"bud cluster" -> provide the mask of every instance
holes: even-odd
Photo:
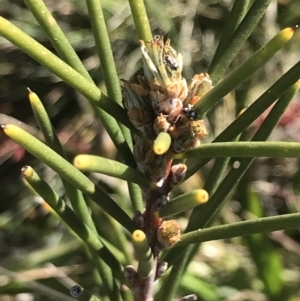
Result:
[[[183,63],[181,54],[176,52],[171,46],[169,39],[164,43],[162,36],[155,36],[150,43],[149,52],[147,49],[144,42],[140,40],[143,65],[143,73],[134,75],[130,81],[123,80],[123,101],[129,117],[134,126],[144,135],[144,139],[137,137],[135,143],[134,154],[139,170],[145,173],[149,180],[159,186],[162,184],[162,180],[165,175],[165,168],[166,164],[170,159],[173,153],[180,153],[198,146],[201,140],[207,133],[203,120],[199,119],[197,111],[193,109],[194,106],[207,91],[211,89],[211,83],[208,74],[201,74],[195,75],[189,85],[182,75],[182,71]],[[153,148],[153,142],[161,131],[167,133],[171,136],[171,143],[169,149],[163,154],[157,154]]]
[[[146,212],[137,211],[134,219],[139,228],[145,233],[154,257],[156,257],[162,248],[171,246],[180,240],[180,228],[175,220],[164,221],[158,214],[159,209],[168,203],[170,190],[183,181],[186,173],[186,165],[181,163],[172,166],[172,156],[176,153],[181,153],[198,146],[201,140],[207,133],[206,127],[194,107],[200,101],[202,96],[212,88],[208,74],[198,74],[194,76],[189,84],[182,75],[183,62],[181,54],[176,52],[170,45],[170,40],[164,42],[162,36],[155,36],[146,47],[145,41],[140,41],[143,65],[143,70],[134,75],[129,81],[123,79],[123,102],[129,117],[134,126],[141,132],[143,137],[135,137],[134,156],[139,170],[146,175],[151,184],[151,188],[145,192],[146,204]]]

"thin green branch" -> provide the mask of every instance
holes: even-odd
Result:
[[[99,274],[101,281],[102,279],[103,285],[103,293],[107,295],[111,301],[121,301],[121,297],[120,293],[118,289],[116,289],[116,279],[114,279],[113,274],[114,268],[109,265],[109,258],[113,256],[113,264],[117,263],[116,262],[120,263],[113,253],[108,249],[108,253],[107,263],[106,263],[103,255],[99,256],[101,252],[97,252],[90,246],[92,245],[88,245],[88,250],[90,254],[92,260],[91,261],[95,264],[96,268],[96,270]],[[116,277],[120,279],[121,281],[121,272],[122,268],[116,272]],[[105,249],[106,245],[104,245]]]
[[[22,257],[18,259],[14,257],[11,259],[6,260],[5,265],[8,269],[12,269],[17,266],[19,270],[23,270],[42,265],[48,262],[52,262],[65,256],[71,256],[81,249],[83,244],[81,240],[76,239],[68,239],[68,241],[64,241],[58,244],[51,246],[48,245],[44,247],[31,252],[26,255],[26,257]],[[3,229],[5,227],[0,227]]]
[[[39,63],[59,77],[87,98],[92,103],[98,106],[114,117],[136,133],[140,135],[140,134],[131,123],[128,118],[126,111],[119,105],[115,102],[109,100],[107,96],[99,90],[99,88],[81,75],[71,67],[47,49],[4,18],[0,17],[0,35],[1,35],[30,56]],[[118,129],[112,128],[112,133]]]
[[[201,229],[184,234],[181,236],[181,240],[173,246],[176,247],[197,243],[221,239],[226,239],[240,236],[253,235],[251,234],[270,232],[274,231],[292,229],[300,227],[300,213],[293,214],[288,214],[277,216],[268,217],[239,222],[226,225],[217,226],[205,229]]]
[[[232,167],[232,169],[223,181],[215,193],[211,196],[210,201],[204,207],[202,211],[198,210],[194,210],[191,216],[189,224],[187,228],[187,232],[200,228],[207,226],[208,223],[216,213],[226,198],[226,197],[235,186],[244,173],[252,163],[253,158],[237,158],[236,160],[241,164],[236,168]],[[300,85],[300,80],[296,84],[291,87],[282,95],[273,108],[253,137],[251,143],[257,143],[255,141],[262,141],[268,139],[268,138],[275,127],[289,104],[298,90]],[[270,143],[268,142],[260,142],[263,144]],[[237,143],[243,143],[242,141]]]
[[[54,18],[42,0],[26,0],[26,3],[39,23],[46,33],[54,47],[62,59],[79,73],[93,84],[94,82],[78,57],[75,51]],[[123,129],[121,130],[115,118],[98,108],[92,104],[95,112],[108,132],[112,140],[117,148],[127,160],[129,162],[134,162],[131,150],[128,144],[132,145],[130,132],[127,128],[127,137],[126,142],[123,136],[123,132],[126,132],[126,128],[122,125]],[[115,70],[113,77],[116,77],[114,86],[119,92],[118,97],[111,93],[110,89],[108,89],[108,95],[111,100],[118,100],[121,104],[121,96],[118,78]],[[112,62],[110,60],[108,76],[106,73],[105,78],[113,74],[114,64],[113,59],[111,54]],[[110,84],[106,82],[106,87]],[[107,58],[104,60],[106,62]]]
[[[185,269],[187,262],[188,256],[191,251],[191,249],[186,249],[186,251],[185,256],[181,258],[180,263],[179,265],[174,264],[171,269],[170,273],[163,283],[163,284],[155,299],[157,301],[172,301],[180,284],[182,279],[182,275],[185,273],[186,269]]]
[[[137,184],[130,182],[128,182],[128,189],[131,200],[132,205],[133,209],[134,212],[138,211],[143,212],[144,208],[143,197],[141,189]]]
[[[68,159],[58,138],[51,123],[50,119],[42,103],[37,95],[29,89],[29,97],[30,101],[35,117],[40,128],[44,136],[45,140],[49,147],[55,151],[61,156],[67,160]],[[87,225],[91,230],[97,233],[96,228],[91,218],[88,208],[81,192],[76,189],[75,187],[65,180],[63,178],[63,182],[73,208],[76,213]]]
[[[149,21],[146,10],[143,0],[129,0],[129,2],[131,10],[132,15],[138,35],[139,39],[148,42],[152,40],[152,34]],[[147,44],[146,42],[146,46],[147,48]]]
[[[245,17],[236,30],[224,52],[219,58],[219,63],[215,65],[209,69],[209,73],[213,80],[214,84],[218,83],[221,78],[228,68],[245,42],[251,34],[264,14],[267,8],[272,0],[261,0],[259,1],[255,1],[248,12]]]
[[[120,105],[122,105],[122,97],[121,90],[113,55],[110,43],[110,41],[100,1],[98,0],[86,0],[87,5],[93,33],[95,41],[98,54],[101,64],[101,68],[104,78],[105,85],[107,90],[108,96],[111,100],[116,102]],[[128,154],[129,149],[132,148],[132,140],[130,131],[123,125],[119,124],[121,130],[128,145],[128,150],[125,151],[121,149],[120,152],[125,162],[133,167],[136,165],[131,152]]]
[[[122,104],[122,98],[120,86],[115,64],[111,47],[108,33],[102,9],[100,0],[86,0],[89,16],[96,45],[98,55],[100,59],[101,65],[101,69],[103,73],[105,84],[109,98],[117,103]]]
[[[240,164],[237,169],[232,168],[213,195],[211,195],[209,202],[203,205],[201,209],[197,208],[192,212],[186,232],[189,232],[201,228],[207,227],[224,202],[226,198],[241,178],[251,164],[253,160],[252,158],[237,158]],[[252,141],[261,141],[267,139],[278,122],[290,102],[299,89],[300,81],[299,81],[291,87],[282,95],[268,115],[261,126],[253,137]],[[171,250],[169,251],[163,260],[167,260],[171,266],[178,258],[181,258],[180,254],[183,255],[187,249],[193,250],[192,255],[198,247],[198,245],[194,245],[196,246],[182,247],[175,251]],[[180,265],[180,260],[175,263]]]
[[[206,111],[215,106],[216,103],[218,102],[227,94],[253,74],[256,71],[270,60],[274,55],[278,51],[285,46],[287,42],[291,40],[294,35],[295,29],[293,28],[286,28],[280,32],[274,37],[265,45],[263,46],[257,51],[247,60],[240,66],[231,73],[215,87],[203,96],[197,107],[201,114],[205,114]]]
[[[36,94],[29,90],[29,97],[30,101],[34,114],[43,134],[48,145],[60,155],[67,160],[68,160],[60,142],[54,130],[49,117],[44,107],[39,98]],[[65,188],[70,201],[72,205],[73,209],[77,215],[89,228],[92,231],[97,235],[97,230],[93,221],[87,205],[81,191],[75,188],[74,186],[64,179],[62,179]],[[113,285],[114,279],[111,270],[103,261],[94,251],[89,248],[86,252],[91,253],[91,257],[93,261],[97,268],[97,272],[101,278],[105,286],[106,292],[109,295],[111,299],[116,299],[115,293],[113,289]]]
[[[222,158],[216,158],[215,162],[206,179],[204,189],[211,195],[214,193],[222,179],[225,172],[226,172],[230,158],[226,157],[224,158],[220,157]]]
[[[32,91],[28,88],[27,88],[29,93],[28,97],[36,120],[38,125],[41,130],[42,134],[43,132],[44,139],[48,146],[52,148],[56,152],[67,160],[67,157],[62,146],[54,129],[51,122],[47,112],[45,108],[37,94]]]
[[[75,301],[71,296],[67,295],[47,286],[36,281],[27,281],[28,279],[18,273],[9,270],[1,266],[0,267],[0,272],[1,276],[7,276],[11,281],[9,284],[1,286],[1,295],[5,294],[9,294],[17,292],[21,289],[21,292],[28,291],[28,288],[33,291],[38,292],[43,296],[50,299],[51,298],[57,301]],[[94,301],[100,301],[95,295],[94,297]],[[8,291],[5,290],[5,287],[7,287]]]
[[[210,66],[210,69],[213,69],[215,65],[219,63],[219,57],[221,56],[225,49],[231,41],[231,39],[236,29],[239,25],[243,19],[248,9],[249,4],[251,0],[235,0],[230,14],[228,15],[223,32],[216,51],[214,57]]]
[[[134,248],[135,251],[139,262],[138,270],[138,274],[143,278],[145,278],[149,276],[153,267],[153,256],[146,236],[144,232],[140,230],[137,230],[133,232],[132,236],[132,240]]]
[[[57,194],[47,183],[40,178],[34,170],[29,166],[27,166],[22,169],[22,173],[25,179],[32,188],[46,201],[62,220],[65,224],[81,238],[84,243],[85,243],[101,257],[119,279],[124,280],[122,271],[122,267],[119,262],[114,256],[102,243],[94,232],[84,223],[81,220],[74,212]]]
[[[70,295],[75,294],[74,297],[77,297],[77,298],[80,297],[80,299],[82,301],[101,301],[98,297],[92,294],[92,293],[85,289],[77,285],[70,288]],[[78,290],[79,288],[80,290],[80,296],[77,296]],[[73,291],[74,289],[74,293]]]
[[[211,143],[203,145],[195,149],[187,151],[186,153],[174,155],[173,158],[180,159],[194,157],[258,157],[287,157],[285,158],[293,157],[297,158],[300,157],[300,143],[292,142],[283,142],[279,141],[265,142],[251,142],[247,141],[245,142],[231,142]]]
[[[115,255],[123,265],[129,265],[133,263],[134,259],[134,254],[128,250],[128,240],[123,229],[119,223],[114,219],[108,215],[106,215],[105,220],[99,223],[99,233],[103,235],[101,235],[101,240]],[[110,233],[114,233],[114,237],[110,236]],[[107,226],[103,227],[102,226],[104,222]],[[103,236],[107,238],[110,242],[103,238]],[[111,232],[107,233],[108,228]],[[96,215],[95,218],[99,218]]]
[[[183,194],[164,205],[159,208],[159,217],[163,218],[166,217],[178,214],[179,213],[192,209],[198,206],[207,202],[209,197],[207,192],[205,190],[201,189],[197,189],[193,191],[192,192]]]
[[[34,137],[17,126],[10,124],[2,126],[4,132],[12,139],[19,144],[25,149],[57,172],[61,177],[65,179],[88,196],[104,210],[113,217],[130,232],[132,232],[137,228],[132,220],[109,196],[92,182],[83,174],[71,164],[51,149]]]
[[[76,53],[74,49],[68,40],[53,16],[50,12],[47,7],[42,0],[24,0],[26,4],[34,16],[37,21],[46,33],[52,44],[62,59],[79,73],[91,82],[93,81],[89,74]]]

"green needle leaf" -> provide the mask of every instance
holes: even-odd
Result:
[[[84,155],[79,155],[74,158],[74,164],[79,170],[84,171],[96,172],[104,174],[125,180],[131,182],[136,183],[142,186],[147,187],[150,185],[145,175],[137,170],[119,162],[98,156],[90,155],[86,155],[82,154]]]
[[[136,227],[132,220],[110,197],[92,182],[88,178],[72,165],[51,149],[31,135],[17,126],[10,124],[2,125],[3,131],[12,139],[36,157],[56,171],[61,177],[65,179],[88,196],[109,214],[113,217],[130,232],[134,231]]]
[[[84,223],[80,219],[74,212],[71,208],[66,205],[66,204],[46,182],[40,179],[40,178],[31,166],[27,166],[22,169],[22,173],[24,177],[29,184],[38,194],[42,196],[44,200],[48,203],[67,225],[91,248],[98,253],[103,260],[111,267],[118,278],[124,280],[121,264],[118,261],[102,243],[94,232]]]
[[[143,0],[129,0],[129,2],[133,19],[135,24],[139,39],[145,41],[151,41],[152,39],[152,34],[145,6]]]
[[[132,237],[133,245],[136,252],[139,263],[138,269],[138,273],[141,277],[145,278],[148,277],[152,269],[153,265],[153,256],[146,236],[144,232],[140,230],[137,230],[133,232]]]
[[[184,212],[190,209],[192,209],[206,202],[207,202],[209,197],[207,192],[205,190],[201,189],[197,189],[189,193],[184,194],[176,198],[159,208],[159,217],[163,218],[166,217],[178,214],[179,213]]]
[[[282,142],[278,141],[266,142],[248,142],[230,142],[212,143],[206,144],[182,154],[177,154],[173,156],[176,159],[188,158],[193,157],[287,157],[285,158],[292,157],[296,158],[300,157],[300,143],[292,142]]]
[[[133,131],[140,135],[140,134],[131,123],[128,118],[126,111],[114,101],[110,101],[108,97],[100,91],[98,87],[80,74],[50,51],[7,20],[0,16],[0,35],[1,35],[48,69],[78,91],[93,103],[113,116]]]
[[[294,34],[295,30],[294,28],[286,28],[280,32],[272,39],[265,45],[260,48],[254,55],[247,60],[239,67],[231,73],[215,87],[207,93],[202,97],[200,102],[196,105],[197,109],[203,114],[211,108],[227,94],[253,74],[256,71],[274,56],[275,53],[285,46],[287,42],[291,40]]]
[[[240,236],[244,236],[259,233],[271,232],[274,231],[292,229],[300,227],[300,213],[296,213],[294,214],[284,214],[284,215],[268,217],[239,222],[226,225],[212,227],[205,229],[201,229],[197,230],[181,235],[181,239],[173,248],[196,243],[221,239],[226,239]]]

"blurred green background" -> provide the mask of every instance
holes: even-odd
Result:
[[[71,278],[96,293],[101,293],[101,283],[91,277],[93,270],[89,264],[82,247],[51,214],[44,202],[25,187],[20,176],[20,169],[27,164],[33,166],[39,173],[60,195],[64,195],[63,186],[54,172],[0,133],[0,300],[60,300],[55,292],[68,293],[66,287]],[[226,241],[209,242],[202,245],[198,254],[182,281],[179,294],[196,293],[200,300],[210,301],[219,300],[233,301],[246,300],[300,300],[300,234],[298,229],[287,233],[280,232],[243,239],[239,238]],[[23,127],[35,135],[40,137],[28,99],[27,87],[39,94],[66,149],[71,157],[81,153],[89,153],[114,158],[120,158],[100,121],[94,118],[93,112],[86,99],[0,36],[0,123],[21,121]],[[153,32],[170,38],[175,49],[182,53],[184,60],[184,76],[189,79],[196,73],[207,72],[233,3],[231,0],[163,0],[147,0],[146,5]],[[255,216],[265,216],[300,211],[300,176],[298,160],[290,159],[260,159],[255,162],[223,210],[217,223],[227,223]],[[294,64],[299,60],[299,31],[290,43],[252,77],[227,96],[208,116],[207,122],[210,132],[207,142],[211,140],[227,126],[241,110],[252,102]],[[103,80],[91,30],[85,1],[68,1],[44,0],[58,22],[96,83],[104,90]],[[129,79],[141,66],[139,45],[128,2],[123,0],[102,0],[115,61],[120,79]],[[288,26],[295,26],[300,23],[300,0],[295,0],[272,1],[265,15],[232,64],[231,69],[236,68],[280,30]],[[6,18],[51,50],[56,52],[22,0],[0,0],[0,15]],[[300,99],[298,94],[272,135],[271,140],[299,141],[300,125]],[[93,173],[91,178],[96,181],[130,212],[130,204],[125,183]],[[117,226],[97,208],[91,204],[100,233],[110,239]],[[202,187],[211,164],[207,164],[199,173],[175,190],[175,194]],[[8,270],[33,282],[10,282]],[[32,284],[46,284],[53,289],[54,297],[41,288],[34,288]],[[249,128],[248,136],[259,126],[263,116]],[[187,222],[188,213],[178,217],[184,229]],[[49,263],[61,268],[53,268],[53,274],[49,273]],[[69,276],[60,279],[60,273]],[[43,269],[47,263],[48,271]]]

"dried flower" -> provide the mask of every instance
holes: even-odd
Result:
[[[169,247],[173,245],[179,241],[180,239],[180,229],[178,223],[174,220],[169,220],[167,221],[163,221],[157,232],[158,240],[162,245],[162,246]]]

